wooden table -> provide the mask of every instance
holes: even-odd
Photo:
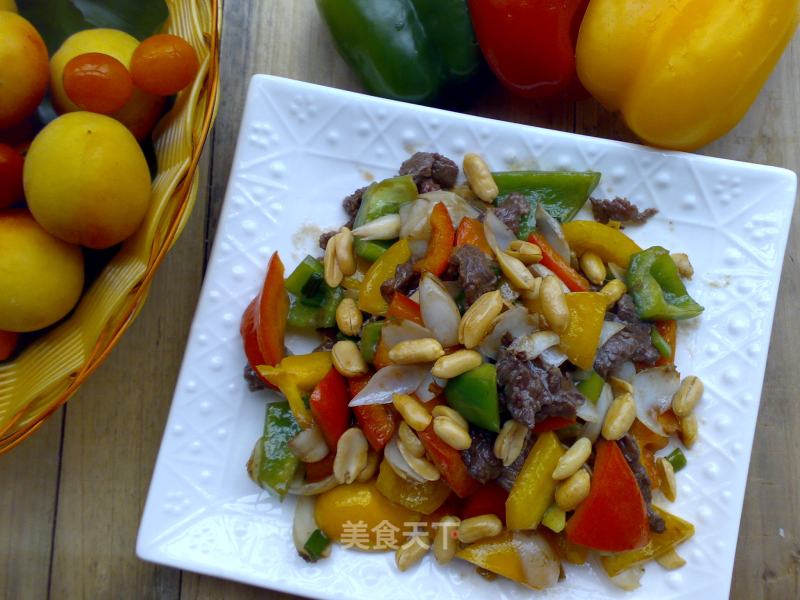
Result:
[[[254,73],[268,73],[349,89],[360,87],[336,53],[311,0],[256,2],[228,0],[225,5],[222,57],[223,89],[218,119],[201,168],[202,190],[190,223],[157,276],[145,310],[112,355],[62,412],[53,416],[32,439],[0,460],[0,597],[7,600],[66,599],[213,599],[278,598],[284,595],[144,563],[134,555],[136,533],[200,286],[206,259],[225,190],[249,76]],[[800,249],[800,236],[792,235],[787,253],[740,533],[731,597],[744,600],[800,598],[800,456],[796,439],[800,428],[800,371],[795,298],[800,290],[800,273],[795,261]],[[800,169],[800,38],[796,38],[746,119],[733,132],[703,151],[711,155]],[[519,122],[613,138],[631,139],[621,123],[590,101],[547,109],[511,98],[498,88],[481,90],[468,112]]]

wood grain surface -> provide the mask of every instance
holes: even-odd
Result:
[[[357,91],[360,86],[336,53],[311,0],[255,2],[229,0],[225,3],[222,54],[222,98],[218,118],[201,167],[202,190],[188,228],[157,274],[147,306],[111,357],[68,404],[17,450],[0,458],[0,598],[7,600],[49,599],[127,599],[192,600],[289,598],[280,594],[145,563],[134,557],[136,533],[200,286],[231,164],[248,78],[253,73],[268,73]],[[794,358],[800,355],[796,310],[800,281],[797,259],[800,237],[793,232],[787,252],[738,545],[731,597],[739,600],[800,598],[800,455],[796,432],[800,429],[800,372]],[[800,169],[800,39],[796,38],[745,120],[732,132],[703,151],[711,155]],[[495,85],[486,85],[463,110],[474,114],[617,139],[632,139],[624,126],[592,101],[547,108],[512,98]]]

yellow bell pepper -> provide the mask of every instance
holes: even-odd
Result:
[[[330,370],[332,367],[332,362],[331,353],[327,351],[322,351],[301,355],[293,355],[284,357],[276,367],[281,369],[294,376],[296,382],[301,391],[307,392],[311,392],[314,388]]]
[[[607,308],[607,300],[604,295],[596,292],[579,292],[565,294],[565,299],[570,313],[570,317],[567,329],[560,337],[559,349],[567,355],[571,363],[585,370],[591,369],[593,365]]]
[[[327,537],[358,549],[371,550],[387,550],[405,542],[407,538],[402,534],[412,531],[412,524],[422,522],[420,513],[392,503],[380,493],[374,483],[356,483],[339,486],[319,495],[315,507],[315,520]]]
[[[543,531],[554,550],[561,560],[576,565],[582,565],[586,563],[589,551],[586,547],[574,544],[568,540],[564,532],[550,535]]]
[[[397,242],[384,252],[372,265],[364,276],[359,295],[358,306],[360,310],[376,315],[385,315],[388,309],[388,305],[381,293],[380,288],[383,283],[394,276],[397,267],[411,258],[411,253],[408,241],[403,239]]]
[[[551,476],[564,451],[558,438],[552,431],[539,436],[526,459],[506,501],[506,522],[508,529],[517,530],[536,529],[546,511],[553,502],[556,482]]]
[[[587,251],[595,252],[605,263],[614,263],[625,269],[628,268],[631,257],[642,250],[633,240],[619,230],[595,221],[571,221],[562,225],[565,238],[573,251],[580,255]]]
[[[264,366],[258,366],[259,373],[266,378],[269,383],[277,387],[286,398],[298,424],[304,429],[310,428],[313,424],[313,419],[309,410],[303,401],[301,392],[296,376],[278,367]]]
[[[723,135],[735,126],[755,99],[794,33],[800,13],[800,4],[795,0],[591,0],[581,25],[576,51],[576,64],[579,77],[586,89],[609,110],[619,111],[632,131],[649,144],[672,149],[693,150]]]
[[[376,484],[377,489],[388,499],[393,502],[414,511],[429,515],[438,509],[446,500],[450,492],[450,487],[440,479],[436,481],[427,481],[423,483],[408,481],[398,475],[385,459],[380,466]]]
[[[691,537],[694,533],[694,525],[654,505],[653,509],[663,518],[666,526],[662,533],[651,532],[651,538],[649,543],[641,548],[629,551],[601,557],[601,562],[608,575],[612,577],[627,569],[644,563],[650,560],[657,558]]]
[[[467,546],[456,553],[456,556],[488,571],[522,584],[527,585],[525,576],[520,559],[513,540],[513,532],[505,531],[499,535]]]

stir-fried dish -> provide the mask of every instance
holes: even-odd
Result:
[[[652,217],[654,209],[641,211],[626,199],[590,200],[595,220],[574,220],[601,178],[598,172],[491,171],[480,155],[468,154],[462,159],[466,183],[459,183],[459,167],[443,155],[419,152],[401,164],[398,175],[357,190],[342,203],[350,219],[346,225],[321,237],[322,257],[307,256],[287,277],[277,252],[271,257],[262,290],[244,312],[241,329],[248,365],[244,372],[252,387],[277,389],[283,399],[267,404],[263,436],[257,442],[247,468],[254,483],[279,496],[298,495],[293,531],[297,551],[309,562],[329,556],[332,541],[352,549],[394,551],[398,569],[407,570],[430,551],[439,564],[457,558],[472,562],[485,577],[502,576],[539,590],[556,584],[563,575],[562,564],[598,560],[613,582],[625,589],[635,589],[649,560],[673,570],[686,563],[675,548],[694,534],[694,526],[656,504],[676,500],[676,478],[699,431],[694,411],[704,391],[697,376],[681,377],[674,364],[678,320],[697,317],[704,309],[688,295],[684,282],[694,274],[688,257],[658,246],[642,249],[623,231]],[[283,344],[287,327],[320,334],[321,344],[312,354],[288,355]]]

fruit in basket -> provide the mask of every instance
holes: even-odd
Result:
[[[21,122],[36,110],[47,89],[49,75],[47,66],[48,62],[48,53],[43,40],[32,24],[22,17],[8,10],[0,11],[0,129],[9,128]]]
[[[4,331],[0,330],[0,361],[3,361],[9,358],[13,353],[16,348],[18,342],[19,334],[15,332]]]
[[[64,71],[67,63],[77,56],[88,53],[102,53],[111,56],[128,68],[134,52],[139,44],[138,40],[132,36],[119,30],[99,28],[85,30],[74,34],[65,40],[50,60],[51,93],[56,112],[63,113],[81,110],[79,106],[69,98],[64,88]],[[164,98],[134,88],[131,97],[120,110],[113,112],[111,116],[124,124],[139,140],[143,139],[149,134],[159,117],[163,108]]]
[[[23,198],[22,175],[23,171],[24,159],[18,151],[6,144],[0,143],[0,209],[7,208]]]
[[[83,257],[80,248],[58,239],[45,231],[26,210],[17,209],[0,212],[0,330],[11,332],[29,332],[49,326],[64,317],[76,304],[82,291],[84,278]]]
[[[181,37],[169,34],[158,34],[145,39],[136,49],[131,60],[130,68],[134,83],[141,89],[150,93],[162,96],[168,96],[178,92],[190,84],[194,79],[199,67],[197,54],[193,47]]]
[[[83,111],[65,114],[48,124],[35,138],[26,157],[23,177],[25,194],[31,212],[47,231],[65,241],[97,249],[113,246],[133,234],[141,222],[149,205],[151,180],[145,157],[135,138],[122,124],[108,116]]]
[[[105,114],[111,114],[121,109],[131,97],[134,88],[132,79],[128,70],[119,60],[107,54],[95,52],[78,55],[69,61],[64,68],[62,83],[66,94],[80,109]]]

